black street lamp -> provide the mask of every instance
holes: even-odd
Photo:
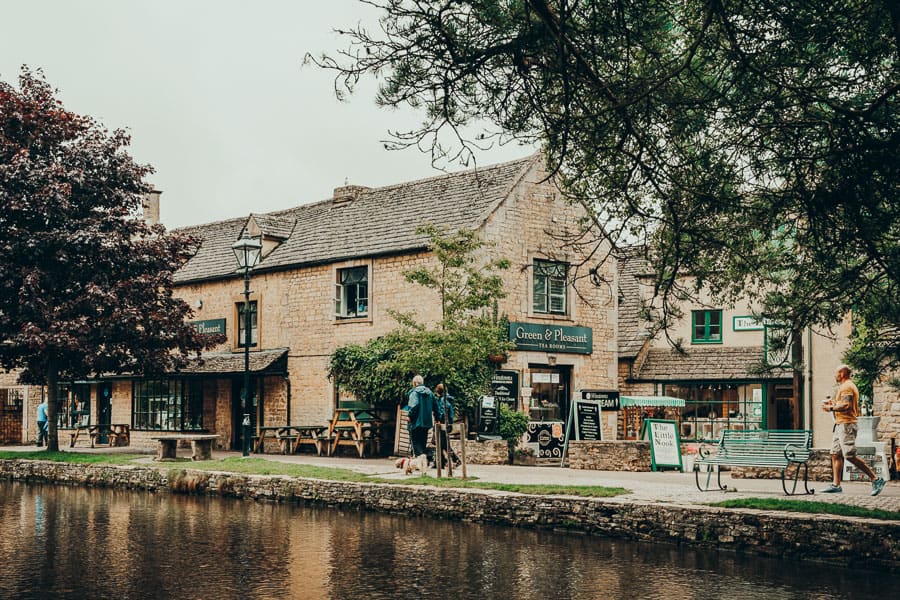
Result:
[[[251,433],[250,418],[248,403],[250,385],[249,354],[251,341],[250,278],[250,272],[257,264],[260,258],[261,244],[258,239],[244,237],[240,239],[231,246],[239,265],[238,273],[243,272],[244,278],[244,314],[245,320],[244,333],[244,377],[243,388],[241,392],[241,409],[243,414],[242,431],[242,455],[245,457],[249,456],[249,450]]]

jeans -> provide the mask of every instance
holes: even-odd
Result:
[[[49,444],[48,427],[48,421],[37,421],[38,431],[38,439],[37,446],[43,446],[45,441]]]

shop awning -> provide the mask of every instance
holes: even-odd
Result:
[[[635,407],[685,407],[685,400],[677,398],[665,396],[622,396],[620,399],[620,404],[622,408]]]

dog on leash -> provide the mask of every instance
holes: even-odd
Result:
[[[427,470],[427,456],[424,454],[414,458],[406,457],[399,458],[395,463],[395,467],[402,470],[407,475],[412,474],[413,471],[417,470],[423,473]]]

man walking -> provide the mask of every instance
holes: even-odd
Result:
[[[835,424],[833,431],[831,453],[833,472],[833,483],[822,493],[842,493],[841,482],[845,458],[868,476],[872,483],[872,497],[880,494],[885,484],[884,478],[877,477],[869,466],[857,456],[856,439],[858,430],[859,402],[859,392],[857,387],[850,379],[851,370],[847,365],[840,365],[835,374],[835,379],[838,385],[835,401],[827,400],[823,403],[823,410],[834,413]]]
[[[48,433],[48,427],[47,404],[46,400],[44,400],[37,406],[37,413],[36,422],[38,430],[38,437],[37,446],[40,447],[44,445],[45,438],[49,444]]]
[[[409,419],[408,428],[414,455],[419,464],[420,471],[424,472],[427,467],[428,460],[426,449],[428,432],[433,426],[436,415],[436,405],[433,393],[425,384],[422,376],[416,375],[412,382],[413,387],[408,394]]]

